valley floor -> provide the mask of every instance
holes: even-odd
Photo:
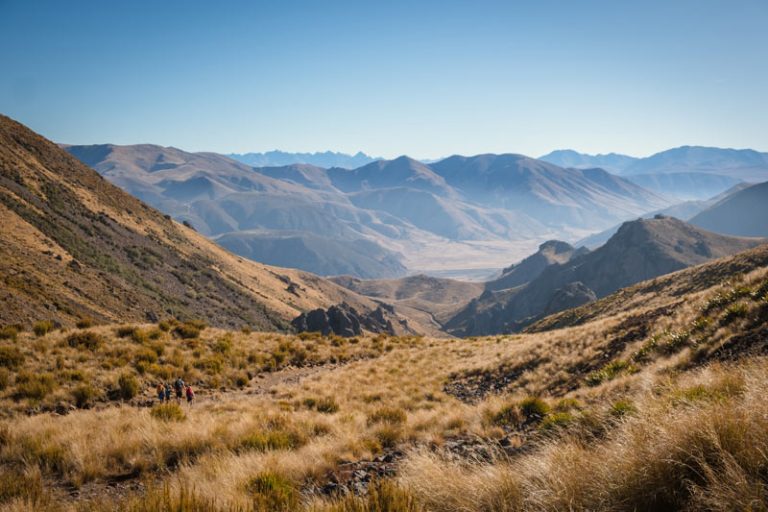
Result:
[[[349,338],[224,331],[196,323],[162,322],[156,325],[96,326],[63,331],[36,324],[37,334],[4,327],[0,344],[0,399],[5,416],[0,423],[0,510],[307,510],[320,511],[705,510],[765,510],[768,499],[768,360],[762,358],[768,344],[768,269],[760,268],[699,292],[645,304],[577,326],[539,333],[455,340],[414,337],[364,336]],[[198,392],[193,404],[156,404],[155,385],[182,375]]]

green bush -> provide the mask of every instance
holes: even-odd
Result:
[[[538,428],[543,432],[552,432],[566,427],[574,421],[574,416],[569,412],[557,412],[545,416]]]
[[[139,388],[139,383],[135,376],[131,374],[125,373],[118,378],[117,386],[120,398],[124,400],[129,400],[133,398],[138,394]]]
[[[48,333],[54,329],[54,323],[48,319],[44,321],[38,321],[33,324],[33,332],[38,336],[42,336]]]
[[[265,471],[250,479],[247,485],[247,491],[253,496],[254,506],[255,510],[260,510],[280,512],[292,512],[299,509],[300,502],[298,493],[295,485],[291,481],[284,477],[273,472]]]
[[[91,331],[83,331],[70,334],[66,339],[66,344],[74,348],[79,348],[94,351],[104,344],[104,338],[100,335]]]
[[[150,411],[151,416],[156,419],[167,422],[173,421],[180,422],[185,420],[186,416],[179,404],[175,403],[164,403],[162,404],[158,404],[152,407]]]
[[[633,414],[637,412],[636,408],[632,402],[626,399],[622,399],[615,402],[610,406],[609,412],[612,416],[618,418]]]
[[[520,407],[520,411],[527,420],[539,420],[544,418],[548,414],[550,409],[548,404],[540,398],[536,397],[528,397],[520,402],[519,407]]]
[[[18,347],[6,345],[0,346],[0,367],[3,367],[14,370],[18,369],[23,363],[25,359],[24,355]]]

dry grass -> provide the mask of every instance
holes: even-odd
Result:
[[[585,325],[544,333],[459,340],[363,336],[352,340],[202,329],[195,338],[174,334],[175,324],[87,328],[101,341],[95,344],[67,342],[73,332],[17,333],[15,342],[4,340],[6,359],[7,384],[0,393],[7,416],[0,424],[0,466],[9,481],[30,482],[28,494],[0,489],[3,510],[244,510],[466,510],[759,510],[765,504],[768,467],[768,407],[763,402],[768,386],[768,362],[759,358],[747,363],[701,365],[735,336],[764,325],[766,268],[688,297],[665,316],[651,318],[639,336],[630,320],[645,310],[602,318]],[[394,450],[405,451],[396,479],[374,486],[368,497],[325,497],[312,492],[327,483],[345,462],[367,460]],[[444,392],[446,384],[469,374],[508,371],[520,367],[507,388],[467,404]],[[126,475],[153,483],[146,496],[127,491],[114,502],[59,499],[64,485],[90,489]],[[199,392],[194,404],[138,407],[153,400],[155,382],[181,375]],[[53,406],[60,401],[93,407],[65,414],[22,414],[31,407]],[[491,458],[459,455],[447,448],[458,442],[472,442],[488,449]],[[127,374],[138,381],[138,397],[128,401],[112,395]],[[19,386],[29,385],[34,397],[19,394]],[[503,451],[499,439],[516,448]]]

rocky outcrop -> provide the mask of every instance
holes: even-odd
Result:
[[[380,333],[397,334],[395,326],[390,317],[394,315],[392,308],[385,305],[379,305],[375,310],[365,313],[358,312],[355,308],[346,303],[342,303],[325,309],[320,308],[301,314],[292,321],[292,326],[299,332],[319,332],[325,335],[334,334],[345,337],[350,337],[362,334],[364,331]],[[407,329],[407,322],[401,319],[400,324]]]

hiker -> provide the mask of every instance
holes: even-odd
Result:
[[[184,392],[185,384],[182,378],[178,377],[174,383],[175,393],[176,391],[176,397],[177,401],[180,401],[183,397]]]
[[[164,401],[165,395],[165,387],[162,382],[159,382],[157,388],[157,393],[158,399],[161,403]]]
[[[187,402],[190,406],[194,398],[194,392],[192,389],[191,385],[187,385],[186,388],[186,396]]]
[[[171,398],[171,387],[169,383],[165,383],[165,400],[166,402],[170,402]]]

